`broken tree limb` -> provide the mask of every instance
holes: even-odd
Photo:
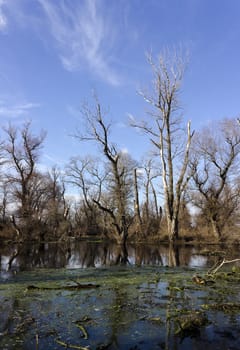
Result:
[[[228,264],[240,261],[240,258],[235,259],[231,260],[226,260],[224,257],[221,262],[220,262],[216,265],[213,266],[208,272],[208,274],[215,274],[224,264]]]

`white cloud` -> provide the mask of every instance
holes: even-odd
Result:
[[[125,154],[129,154],[129,152],[127,148],[125,147],[121,149],[121,153],[127,155]]]
[[[10,104],[4,101],[1,101],[0,99],[0,117],[12,118],[16,118],[23,115],[27,115],[31,110],[40,106],[39,104],[35,103],[28,102],[19,104]]]
[[[104,2],[93,0],[82,0],[78,2],[58,1],[57,4],[49,0],[38,0],[44,10],[50,24],[52,36],[56,41],[58,45],[60,58],[63,65],[68,71],[75,71],[81,69],[86,65],[88,69],[99,76],[103,80],[112,85],[119,85],[121,81],[120,77],[112,67],[111,54],[113,39],[113,26],[110,19],[107,15],[107,10],[103,17],[102,9],[98,6]]]
[[[0,32],[5,30],[7,26],[8,23],[6,15],[4,14],[3,7],[6,2],[4,1],[6,0],[0,0]]]

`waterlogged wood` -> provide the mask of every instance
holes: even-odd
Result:
[[[229,313],[235,312],[239,312],[240,310],[240,303],[233,303],[229,302],[227,303],[222,303],[206,304],[202,305],[202,308],[206,310],[216,310],[226,312],[231,312]]]
[[[201,327],[206,326],[207,323],[208,325],[208,320],[205,314],[199,311],[193,311],[188,314],[176,318],[176,323],[178,324],[179,328],[176,330],[175,335],[183,335],[186,333],[193,333],[200,330]]]
[[[86,289],[99,288],[100,286],[101,285],[91,284],[78,284],[74,286],[71,285],[69,286],[48,287],[39,286],[31,285],[27,286],[26,290],[28,291],[35,290],[49,290],[47,291],[56,290],[77,290]]]
[[[215,281],[211,279],[207,279],[203,277],[198,275],[194,275],[192,279],[194,283],[195,282],[196,284],[203,285],[211,285],[215,283]]]
[[[83,338],[87,340],[88,338],[88,334],[86,330],[83,325],[76,323],[76,327],[80,329],[83,335]]]
[[[81,350],[90,350],[90,348],[89,347],[85,347],[77,345],[70,344],[62,341],[58,339],[54,340],[60,345],[66,348],[76,349]]]

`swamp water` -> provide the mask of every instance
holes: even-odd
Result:
[[[110,249],[94,243],[81,242],[60,248],[54,245],[38,246],[13,246],[0,249],[1,255],[0,296],[0,349],[28,350],[65,349],[174,349],[240,349],[240,273],[238,267],[232,269],[232,265],[220,270],[213,276],[206,277],[207,270],[217,259],[216,254],[204,254],[194,248],[180,248],[178,252],[171,252],[166,248],[146,247],[146,251],[140,248],[128,247],[128,253]],[[192,278],[196,275],[202,276],[205,283],[196,283]],[[168,267],[169,263],[175,261],[175,267]]]

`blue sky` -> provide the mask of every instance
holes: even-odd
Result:
[[[77,129],[82,127],[79,111],[83,102],[87,100],[92,104],[92,90],[96,91],[102,104],[108,111],[113,124],[113,138],[120,148],[127,150],[136,159],[149,149],[149,144],[128,126],[128,114],[141,119],[147,107],[137,93],[138,88],[148,86],[151,82],[151,72],[146,60],[146,52],[152,51],[153,57],[166,47],[186,47],[190,52],[190,62],[185,75],[181,97],[185,121],[191,119],[193,128],[197,129],[210,121],[239,115],[240,111],[240,0],[234,0],[0,0],[0,120],[2,126],[10,121],[17,126],[27,119],[31,119],[36,132],[45,129],[47,134],[42,160],[47,166],[64,165],[71,156],[84,155],[92,150],[89,144],[80,144],[70,136]]]

